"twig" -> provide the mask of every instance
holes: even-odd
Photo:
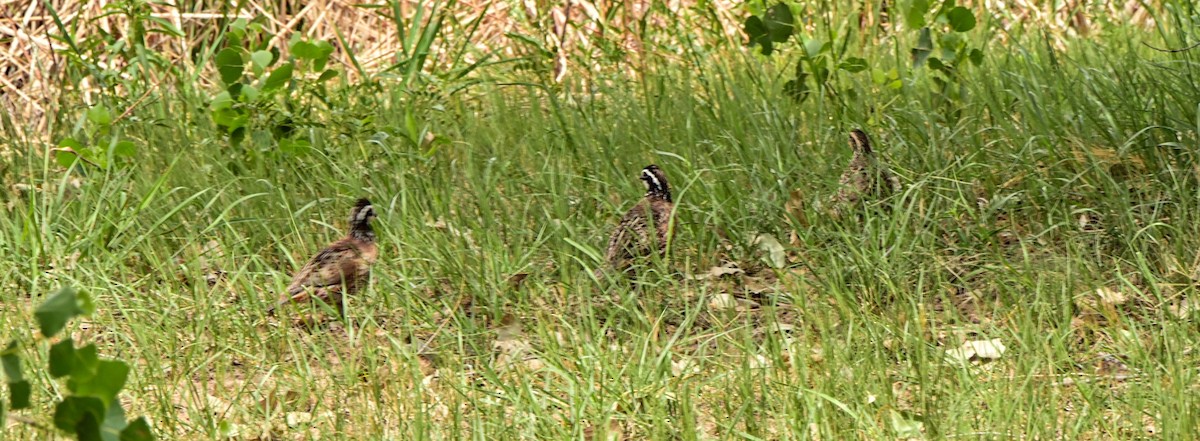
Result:
[[[28,425],[36,428],[43,431],[50,431],[50,428],[24,416],[8,413],[7,415],[8,419],[14,421]]]
[[[1200,41],[1190,46],[1184,48],[1178,49],[1164,49],[1155,47],[1147,43],[1142,42],[1142,44],[1156,51],[1170,53],[1175,53],[1184,52],[1195,48],[1200,46]]]

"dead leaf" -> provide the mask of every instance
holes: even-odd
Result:
[[[725,293],[719,293],[713,295],[708,305],[711,310],[720,311],[731,309],[737,306],[737,301],[731,294]]]
[[[744,270],[740,269],[735,262],[728,262],[720,266],[713,266],[705,273],[692,275],[689,279],[697,281],[711,279],[717,279],[729,275],[745,274]]]
[[[1101,304],[1108,306],[1113,306],[1123,304],[1128,300],[1126,295],[1122,291],[1104,287],[1103,287],[1096,290],[1095,292]]]
[[[758,246],[759,250],[765,252],[764,261],[773,268],[779,269],[784,267],[787,263],[786,253],[783,246],[772,234],[762,233],[757,235],[753,241],[753,244]]]
[[[992,339],[990,340],[978,340],[966,341],[958,348],[947,351],[946,356],[953,360],[961,362],[966,362],[973,359],[992,360],[999,359],[1007,349],[999,339]]]

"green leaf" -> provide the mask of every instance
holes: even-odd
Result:
[[[80,425],[90,418],[93,425],[98,429],[98,421],[102,421],[105,411],[105,407],[101,400],[94,397],[69,396],[57,405],[53,419],[56,427],[68,433],[76,433]]]
[[[99,362],[98,353],[95,343],[84,346],[75,349],[75,361],[70,374],[73,378],[89,378],[95,375]]]
[[[767,10],[763,18],[763,22],[772,41],[778,43],[786,42],[790,36],[794,33],[794,19],[790,7],[784,3],[778,3]]]
[[[26,380],[19,380],[21,381],[9,382],[8,385],[10,396],[10,408],[16,410],[25,409],[31,407],[30,397],[31,395],[31,384]]]
[[[280,151],[293,155],[300,155],[308,152],[311,147],[311,143],[307,140],[303,139],[293,139],[286,138],[278,140]]]
[[[921,67],[932,52],[933,47],[931,33],[930,29],[926,27],[921,29],[917,46],[911,50],[914,67]]]
[[[230,132],[230,144],[234,147],[238,147],[242,142],[245,139],[246,131],[245,127],[239,127]]]
[[[66,137],[61,140],[58,144],[59,147],[67,147],[75,149],[80,149],[85,146],[79,141],[71,137]]]
[[[97,105],[88,109],[87,114],[88,120],[97,125],[106,126],[110,125],[112,121],[112,117],[107,108]]]
[[[951,9],[947,15],[950,25],[955,32],[966,32],[972,30],[976,25],[976,19],[970,10],[964,7],[959,6]]]
[[[974,65],[978,66],[982,64],[984,56],[984,54],[981,50],[977,49],[972,49],[969,54],[968,58]]]
[[[100,435],[102,440],[107,441],[119,441],[120,432],[127,427],[124,410],[119,401],[114,401],[108,406],[106,415],[100,427]]]
[[[908,27],[912,29],[916,29],[926,26],[925,15],[929,10],[929,5],[928,0],[913,0],[905,14],[905,22]]]
[[[318,58],[320,55],[320,51],[316,45],[306,41],[297,41],[291,45],[289,49],[291,55],[297,58],[310,60]]]
[[[234,102],[231,95],[228,91],[222,91],[213,97],[210,103],[210,109],[214,111],[231,108]]]
[[[253,102],[257,100],[260,93],[258,89],[252,85],[246,84],[241,89],[241,94],[244,98],[243,102]]]
[[[324,82],[331,79],[335,78],[339,75],[339,71],[331,69],[324,71],[317,80],[317,82]]]
[[[14,382],[22,380],[23,376],[20,367],[20,361],[17,341],[13,340],[0,355],[0,365],[1,363],[8,382]]]
[[[824,47],[825,47],[823,43],[820,39],[813,38],[804,42],[804,47],[806,55],[810,58],[814,58],[818,56],[821,52]]]
[[[89,376],[83,375],[72,375],[67,383],[69,389],[78,396],[88,396],[100,398],[104,404],[112,403],[116,396],[127,381],[130,368],[126,363],[118,360],[100,360],[93,375]]]
[[[854,73],[861,72],[867,70],[869,66],[866,60],[862,58],[850,57],[843,60],[839,65],[839,69]]]
[[[82,309],[77,290],[70,287],[64,287],[53,294],[35,310],[35,316],[38,320],[41,332],[47,338],[52,337],[62,330],[68,320],[78,315],[90,313]]]
[[[294,68],[294,64],[289,62],[273,70],[264,82],[261,88],[261,92],[269,92],[280,88],[287,84],[292,78]]]
[[[119,437],[119,441],[153,441],[155,439],[149,425],[144,417],[139,417],[128,424],[121,432]]]
[[[334,50],[334,47],[327,41],[322,40],[317,42],[315,45],[319,55],[315,58],[314,57],[312,70],[315,72],[324,70],[331,54]]]
[[[219,52],[215,57],[215,61],[223,83],[229,85],[239,82],[244,72],[244,67],[242,58],[238,50],[231,47],[227,47]]]
[[[258,67],[262,69],[269,67],[274,60],[274,57],[271,52],[263,50],[259,50],[251,53],[250,57],[253,64]]]
[[[250,117],[241,111],[233,109],[221,109],[212,112],[213,121],[218,125],[225,128],[229,131],[244,127]]]
[[[49,353],[49,360],[48,371],[52,378],[59,378],[63,376],[71,374],[74,369],[76,360],[76,354],[72,339],[68,338],[51,346]]]
[[[133,157],[136,153],[136,145],[132,141],[124,140],[116,143],[113,147],[113,154],[117,156],[128,157]]]
[[[768,33],[766,26],[760,18],[756,16],[750,16],[745,21],[743,25],[743,30],[749,39],[748,45],[753,45],[757,44],[761,46],[761,54],[769,56],[773,51],[773,44]]]

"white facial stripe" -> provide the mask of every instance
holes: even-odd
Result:
[[[373,207],[369,205],[363,207],[357,212],[356,219],[360,221],[364,220],[371,216],[373,212]]]
[[[643,170],[643,175],[647,177],[651,181],[653,182],[653,188],[662,188],[661,184],[655,175],[651,171],[647,170]]]

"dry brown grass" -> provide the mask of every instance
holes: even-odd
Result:
[[[464,0],[451,4],[442,38],[434,43],[431,67],[458,61],[472,62],[492,53],[506,59],[527,55],[532,49],[512,38],[517,34],[539,43],[554,61],[549,80],[560,81],[571,75],[586,75],[607,68],[622,74],[635,74],[642,68],[641,55],[649,51],[669,57],[690,44],[741,44],[741,21],[747,13],[741,1],[721,0],[701,3],[695,0],[652,1],[572,0],[564,2],[544,0]],[[176,6],[160,3],[139,4],[153,17],[165,20],[183,33],[179,36],[151,32],[144,40],[147,49],[169,60],[184,73],[211,67],[195,66],[197,49],[210,47],[224,25],[234,18],[264,17],[274,46],[283,48],[294,33],[335,43],[334,61],[352,81],[359,75],[350,58],[352,53],[367,74],[378,72],[396,62],[402,47],[400,32],[389,16],[393,11],[387,2],[268,0],[248,1],[240,11],[230,11],[227,3],[199,0]],[[123,1],[50,0],[46,1],[0,0],[0,42],[8,43],[0,51],[0,105],[14,117],[19,135],[48,132],[51,114],[67,90],[77,91],[88,104],[98,87],[86,76],[74,84],[65,65],[72,50],[52,17],[55,10],[74,42],[115,41],[125,37],[131,21],[118,11]],[[1110,2],[1097,6],[1074,0],[1047,7],[1030,0],[986,0],[972,3],[987,10],[1005,30],[1018,25],[1034,25],[1049,29],[1057,36],[1085,36],[1092,32],[1094,17],[1101,14],[1150,25],[1153,19],[1140,1]],[[100,49],[83,51],[99,69],[123,70],[125,61]],[[431,3],[419,0],[401,0],[397,6],[406,21]],[[848,6],[862,11],[878,11],[880,0],[868,0]],[[676,30],[682,22],[694,31],[684,39]],[[465,38],[469,40],[460,60],[452,60]],[[875,16],[864,12],[863,27],[875,23]],[[349,50],[337,44],[340,32]]]

